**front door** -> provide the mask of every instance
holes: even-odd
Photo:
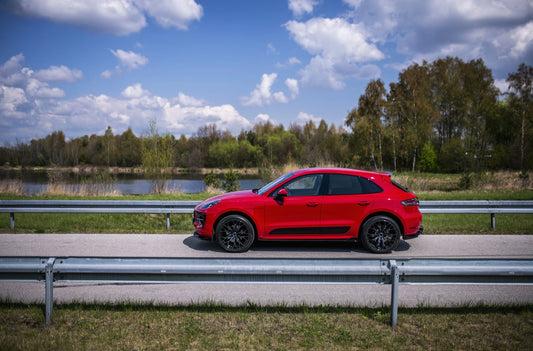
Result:
[[[322,200],[320,193],[323,178],[323,174],[309,174],[291,180],[284,184],[275,191],[273,196],[268,197],[265,204],[265,238],[272,239],[303,239],[309,236],[313,236],[320,233],[320,227]],[[286,196],[276,198],[275,194],[284,188],[287,192]]]

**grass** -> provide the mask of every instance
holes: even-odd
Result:
[[[111,305],[85,304],[69,304],[56,306],[52,325],[45,326],[41,305],[2,303],[0,307],[0,349],[9,350],[227,350],[360,350],[533,350],[533,306],[483,306],[444,308],[400,308],[397,328],[389,327],[390,308],[368,308],[327,306],[311,307],[264,306],[250,305],[233,307],[211,304],[183,306],[165,306],[121,304]]]

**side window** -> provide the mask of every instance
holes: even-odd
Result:
[[[376,193],[383,192],[381,188],[371,181],[367,179],[362,177],[342,174],[330,174],[329,177],[328,187],[326,193],[328,195],[350,195],[363,194]]]
[[[361,177],[359,177],[363,190],[365,194],[378,193],[384,192],[383,191],[383,189],[372,181],[368,179]]]
[[[345,195],[362,194],[362,189],[358,177],[349,175],[341,174],[329,174],[329,180],[328,189],[326,193],[328,195]]]
[[[322,174],[310,174],[295,179],[290,181],[281,187],[286,189],[289,197],[302,196],[315,196],[319,195],[321,185],[323,176]]]

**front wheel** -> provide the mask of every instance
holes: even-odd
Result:
[[[364,223],[360,236],[363,244],[366,249],[374,253],[388,253],[397,248],[400,242],[401,232],[397,223],[389,217],[385,216],[377,216],[371,218]]]
[[[230,215],[223,218],[218,224],[216,228],[216,238],[219,245],[225,250],[229,252],[243,252],[249,250],[255,239],[255,233],[254,228],[250,221],[244,217],[239,215]]]

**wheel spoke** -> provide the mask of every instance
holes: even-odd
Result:
[[[386,221],[380,221],[373,224],[368,230],[368,241],[376,250],[381,251],[386,251],[394,244],[395,240],[397,234],[395,229],[390,222]]]
[[[220,233],[222,241],[225,247],[229,249],[234,250],[239,249],[246,246],[250,236],[249,230],[245,224],[238,220],[231,220],[224,224],[222,228]]]

